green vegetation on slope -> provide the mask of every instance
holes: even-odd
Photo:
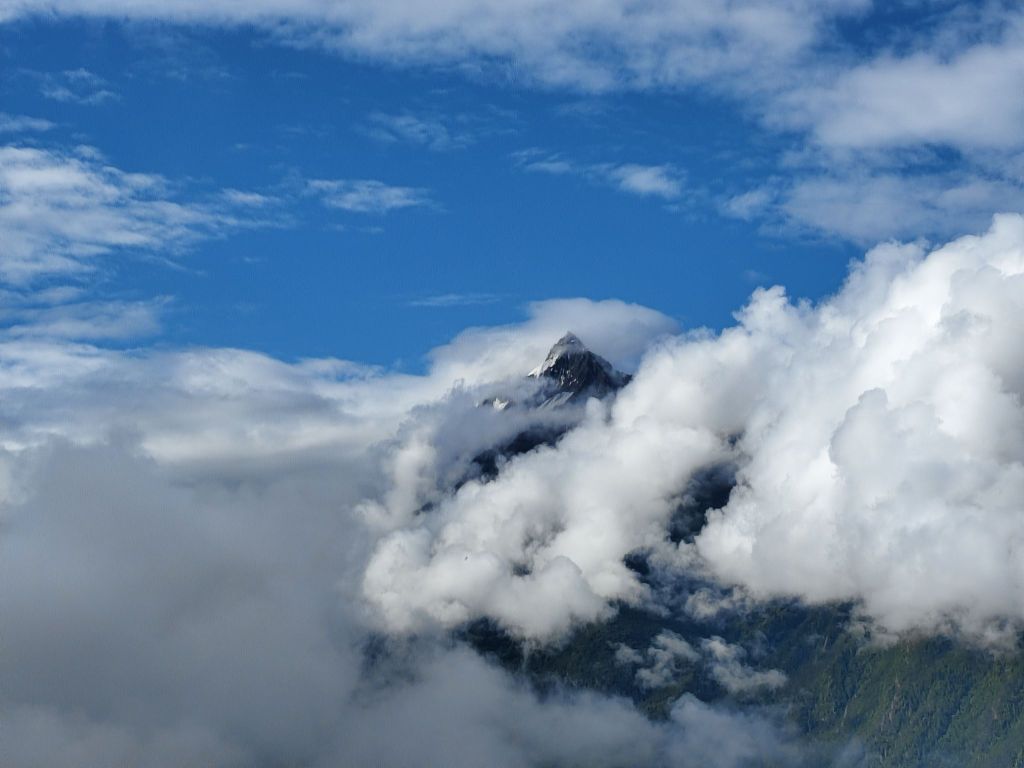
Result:
[[[745,661],[759,669],[779,669],[787,675],[787,683],[779,689],[750,693],[743,698],[744,705],[768,705],[781,712],[812,741],[842,747],[856,741],[865,750],[862,764],[890,768],[933,768],[944,765],[1001,768],[1024,765],[1024,654],[996,654],[946,638],[907,639],[891,645],[874,644],[850,629],[851,608],[845,605],[808,608],[794,603],[777,603],[754,612],[704,624],[680,617],[664,617],[624,607],[613,620],[581,627],[559,648],[528,651],[487,624],[477,624],[466,631],[466,640],[510,669],[526,674],[542,689],[554,685],[593,689],[629,697],[652,717],[664,717],[677,697],[689,692],[706,701],[735,700],[716,682],[703,662],[681,663],[669,684],[650,690],[637,685],[634,668],[616,661],[615,651],[621,644],[643,651],[663,629],[675,632],[696,647],[711,634],[753,650]]]

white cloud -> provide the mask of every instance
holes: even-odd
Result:
[[[43,132],[51,130],[55,127],[55,124],[48,120],[22,115],[13,115],[6,113],[0,112],[0,133]]]
[[[658,634],[643,654],[625,645],[620,645],[616,651],[616,663],[627,665],[639,665],[635,677],[638,685],[649,690],[672,685],[678,678],[683,668],[704,667],[713,679],[731,695],[740,695],[764,689],[778,688],[786,683],[787,677],[779,670],[758,670],[744,663],[748,653],[742,646],[731,644],[716,636],[701,640],[699,651],[683,638],[667,629]]]
[[[31,306],[5,309],[0,312],[0,321],[5,327],[6,335],[13,337],[44,337],[94,341],[108,339],[135,339],[155,335],[161,328],[161,313],[168,302],[164,298],[150,301],[87,301],[59,302],[49,306]]]
[[[388,61],[487,65],[496,59],[516,62],[518,72],[545,83],[599,90],[625,85],[640,86],[702,82],[712,78],[730,78],[747,83],[770,76],[820,41],[825,24],[833,18],[862,11],[868,6],[864,0],[832,0],[828,2],[755,0],[699,2],[688,0],[639,5],[621,0],[566,5],[555,0],[520,0],[502,3],[455,0],[425,6],[411,0],[358,0],[341,4],[323,0],[263,0],[242,5],[233,2],[188,0],[129,2],[122,0],[62,0],[44,3],[33,0],[10,0],[0,7],[0,20],[49,13],[231,25],[253,24],[299,42]]]
[[[647,591],[622,560],[628,552],[660,543],[672,498],[693,471],[728,454],[725,442],[708,423],[713,401],[683,385],[679,394],[664,399],[638,380],[624,391],[610,413],[594,401],[581,424],[563,438],[556,449],[544,449],[513,459],[498,478],[491,483],[467,482],[457,493],[439,498],[429,516],[417,516],[407,493],[388,497],[384,505],[367,509],[374,518],[394,530],[379,542],[366,573],[364,591],[389,629],[409,632],[432,624],[455,625],[479,615],[490,616],[516,634],[544,638],[563,634],[576,620],[593,620],[609,615],[611,601],[639,602]],[[395,456],[412,455],[418,444],[410,438]],[[728,372],[724,371],[720,385],[729,390]],[[683,410],[675,410],[680,398],[688,402]]]
[[[409,302],[409,306],[432,308],[440,308],[481,305],[494,303],[500,300],[501,296],[490,293],[445,293],[415,299]]]
[[[991,217],[991,212],[1002,208],[1012,210],[1024,209],[1024,188],[1002,180],[953,174],[917,176],[888,173],[870,176],[849,176],[808,178],[797,181],[782,202],[782,213],[792,221],[825,232],[834,232],[862,243],[870,243],[889,238],[909,238],[921,231],[950,236],[958,227],[971,226],[980,230]]]
[[[741,694],[762,689],[774,689],[785,685],[787,679],[784,673],[777,670],[757,670],[745,664],[746,650],[738,645],[728,643],[720,637],[716,636],[703,640],[701,644],[702,651],[709,660],[711,673],[714,679],[731,694]]]
[[[613,601],[642,602],[651,597],[622,559],[633,550],[650,551],[660,568],[697,569],[746,588],[753,596],[797,595],[811,601],[854,600],[879,624],[893,631],[957,628],[983,638],[1008,619],[1014,627],[1024,620],[1016,584],[1024,578],[1024,555],[1010,543],[1022,537],[1013,509],[1024,488],[1024,412],[1020,406],[1024,375],[1019,348],[1024,242],[1024,218],[1005,215],[985,237],[961,239],[927,256],[919,246],[881,246],[870,253],[838,295],[816,307],[789,303],[781,289],[758,290],[731,330],[676,339],[649,352],[633,381],[610,408],[594,406],[558,446],[517,457],[490,483],[469,482],[450,495],[439,491],[433,429],[409,431],[393,449],[392,491],[365,511],[385,532],[366,571],[363,591],[392,631],[406,631],[488,615],[514,632],[538,638],[561,634],[575,621],[605,617]],[[739,486],[692,546],[671,546],[665,530],[677,497],[694,471],[721,460],[739,464]],[[426,500],[434,505],[427,515],[414,514]]]
[[[937,27],[853,58],[841,67],[824,61],[764,99],[759,111],[768,127],[807,134],[805,144],[815,148],[807,161],[781,168],[790,178],[776,189],[785,218],[825,233],[868,243],[881,239],[919,236],[948,237],[959,231],[978,229],[997,210],[1020,210],[1024,205],[1018,159],[1024,144],[1024,95],[1018,85],[1024,75],[1024,19],[1015,8],[978,7],[932,17]],[[759,198],[763,190],[734,197],[725,207],[727,215],[778,221],[778,208]]]
[[[61,102],[90,106],[94,106],[120,99],[119,95],[111,89],[105,79],[86,69],[81,68],[57,73],[43,73],[38,75],[41,81],[41,92],[46,98]]]
[[[845,163],[835,163],[831,172],[799,170],[787,182],[777,178],[771,183],[729,198],[720,208],[725,215],[749,221],[760,221],[767,229],[791,233],[802,231],[835,235],[866,245],[893,238],[912,238],[923,232],[935,237],[954,235],[965,227],[983,229],[995,210],[1024,210],[1024,187],[1014,181],[981,172],[954,171],[917,173],[886,170],[875,172],[868,167],[857,168]]]
[[[564,301],[537,305],[522,325],[468,331],[434,353],[427,376],[390,374],[332,360],[286,363],[239,350],[114,351],[52,338],[0,336],[0,516],[0,607],[10,626],[0,660],[3,762],[17,764],[43,745],[44,764],[148,760],[154,766],[191,762],[304,762],[402,764],[412,747],[441,764],[477,764],[482,753],[522,766],[592,746],[620,762],[659,764],[706,754],[739,765],[766,744],[786,755],[789,749],[763,722],[740,718],[747,741],[708,741],[708,734],[738,720],[686,698],[675,704],[669,729],[646,722],[623,703],[588,697],[541,703],[483,663],[459,651],[408,652],[412,669],[389,688],[365,679],[357,652],[372,626],[394,634],[430,632],[485,615],[525,637],[554,637],[579,620],[607,616],[614,603],[655,600],[622,561],[627,552],[645,551],[666,577],[679,570],[744,586],[746,600],[792,594],[809,601],[856,600],[865,616],[892,631],[964,631],[991,643],[1024,623],[1024,541],[1019,505],[1024,492],[1024,366],[1019,341],[1024,330],[1024,217],[1005,216],[984,236],[963,238],[928,254],[921,246],[882,245],[855,267],[840,293],[816,306],[790,303],[780,289],[758,291],[730,330],[663,338],[673,323],[655,312],[617,302]],[[529,414],[475,407],[486,394],[509,390],[567,328],[623,367],[647,350],[634,379],[609,407],[593,403],[577,414]],[[670,543],[666,523],[694,471],[721,460],[737,465],[739,486],[692,545]],[[475,454],[539,418],[577,424],[557,445],[512,459],[488,484],[472,480],[451,491]],[[783,682],[779,672],[753,669],[737,647],[710,637],[700,657],[719,684],[738,693]],[[656,641],[653,667],[686,663],[694,647],[668,635]],[[386,740],[398,722],[416,738]],[[59,291],[52,299],[72,303],[77,295]],[[466,742],[442,734],[474,733]]]
[[[787,737],[762,717],[717,712],[689,697],[679,702],[665,724],[648,721],[626,701],[587,694],[537,696],[466,649],[424,638],[411,645],[390,637],[387,651],[367,665],[361,651],[372,637],[357,589],[377,532],[356,514],[356,501],[388,492],[379,442],[435,420],[448,432],[435,433],[433,448],[453,454],[489,437],[473,430],[492,414],[450,390],[453,371],[478,371],[466,388],[513,373],[558,323],[571,320],[616,354],[635,355],[647,342],[636,330],[666,327],[666,319],[617,303],[563,302],[536,308],[525,326],[473,331],[437,353],[432,372],[426,377],[390,375],[330,359],[289,364],[240,350],[114,351],[60,341],[0,336],[0,416],[6,425],[0,454],[0,607],[9,625],[1,658],[0,763],[19,767],[129,764],[158,768],[188,764],[431,765],[523,767],[582,759],[593,765],[675,765],[689,753],[707,752],[705,765],[731,768],[762,754],[784,763],[801,755]],[[707,738],[727,739],[728,751],[703,744]]]
[[[1021,553],[1013,543],[1023,472],[1022,358],[1010,339],[1018,332],[1024,249],[1024,219],[1006,215],[982,238],[964,238],[926,256],[918,247],[881,246],[870,253],[837,296],[814,310],[787,305],[779,292],[760,292],[742,319],[749,341],[778,355],[762,379],[761,401],[749,414],[740,447],[746,456],[737,490],[696,541],[698,550],[719,575],[759,594],[798,594],[810,600],[857,599],[869,614],[890,629],[961,627],[983,636],[1005,618],[1017,623],[1024,617],[1015,586],[1022,577]]]
[[[657,165],[597,163],[583,164],[574,162],[557,155],[548,155],[536,149],[519,151],[513,155],[514,162],[525,171],[555,175],[577,175],[593,183],[611,186],[625,193],[643,197],[654,197],[669,201],[678,200],[683,194],[683,172],[668,164]]]
[[[368,116],[367,123],[363,129],[369,136],[384,142],[398,142],[419,145],[435,151],[443,151],[461,148],[473,142],[473,136],[465,127],[451,126],[449,121],[437,116],[416,115],[411,113],[391,114],[376,112]]]
[[[610,179],[614,180],[622,191],[641,196],[652,196],[670,200],[678,199],[682,192],[682,185],[677,171],[666,165],[650,166],[631,164],[624,164],[607,169],[607,173]]]
[[[364,179],[320,179],[307,182],[307,188],[310,193],[319,196],[325,206],[355,213],[383,214],[395,210],[416,207],[428,207],[433,205],[428,190],[421,188],[390,185],[378,180]]]
[[[279,201],[276,198],[256,192],[234,189],[226,189],[222,191],[222,195],[226,201],[232,204],[245,207],[262,208],[275,204]]]
[[[371,60],[413,66],[456,66],[472,74],[487,71],[522,82],[595,92],[629,89],[666,90],[696,87],[736,101],[741,110],[801,146],[814,145],[824,150],[823,162],[808,173],[850,187],[833,195],[838,206],[858,199],[858,174],[835,174],[831,153],[853,154],[844,161],[870,179],[893,172],[931,176],[935,195],[961,193],[964,181],[1014,188],[1017,183],[998,170],[1015,164],[1023,143],[1024,98],[1016,84],[1024,70],[1024,27],[1019,10],[1008,6],[937,8],[921,15],[921,29],[912,34],[884,22],[872,38],[843,39],[841,21],[855,16],[870,25],[872,10],[869,0],[700,2],[689,0],[638,4],[620,0],[566,4],[548,0],[501,3],[453,0],[427,7],[409,0],[360,0],[339,4],[324,0],[267,0],[241,5],[220,0],[127,3],[122,0],[10,0],[0,8],[0,19],[17,19],[40,14],[79,15],[235,26],[254,25],[286,44],[311,45]],[[587,174],[627,191],[676,201],[685,191],[678,174],[664,167],[589,169],[559,158],[535,158],[534,171]],[[407,141],[438,149],[462,145],[469,134],[435,116],[381,114],[371,118],[370,132],[386,140]],[[904,202],[918,223],[912,233],[942,236],[978,226],[977,212],[970,206],[944,205],[928,197]],[[902,237],[911,226],[862,225],[852,236],[839,215],[838,223],[819,216],[820,229],[832,236],[861,238],[868,229],[885,237]],[[945,152],[956,172],[947,174],[903,153],[935,145]],[[756,201],[739,195],[724,207],[733,215],[758,218]],[[865,212],[853,207],[850,218],[863,218]],[[984,209],[985,216],[1008,206]],[[907,188],[910,195],[930,189]],[[917,215],[938,208],[936,215]]]
[[[987,148],[1012,148],[1024,145],[1024,94],[1018,86],[1024,76],[1024,27],[1018,17],[1009,21],[1002,37],[958,50],[951,55],[943,50],[920,50],[901,57],[887,53],[840,73],[826,85],[794,89],[779,106],[775,117],[781,121],[810,127],[816,140],[823,145],[842,148],[900,147],[927,144],[947,145],[966,151]]]
[[[874,249],[837,296],[817,307],[790,304],[778,289],[757,292],[734,329],[664,342],[647,355],[634,380],[610,409],[592,407],[558,446],[513,459],[493,483],[468,482],[454,495],[447,490],[476,452],[514,434],[525,422],[475,408],[479,398],[504,391],[543,356],[550,342],[570,328],[621,367],[630,367],[654,338],[673,330],[672,322],[649,310],[616,302],[557,301],[535,306],[530,321],[518,327],[469,330],[433,353],[429,377],[386,376],[332,363],[290,367],[248,352],[216,351],[126,359],[89,347],[21,338],[2,346],[7,440],[10,445],[32,445],[53,433],[91,442],[112,429],[130,429],[150,455],[173,466],[239,471],[238,467],[299,465],[326,450],[339,457],[363,454],[373,443],[380,472],[359,513],[378,537],[361,589],[385,626],[396,631],[452,624],[488,615],[517,633],[540,637],[558,635],[576,620],[605,616],[612,602],[651,598],[621,558],[635,549],[651,551],[662,568],[703,568],[757,596],[796,594],[810,600],[858,599],[867,615],[894,631],[956,626],[982,637],[1001,621],[1024,619],[1012,586],[1020,578],[1013,505],[1020,492],[1022,375],[1018,347],[1024,222],[1010,215],[983,238],[966,238],[926,256],[919,246]],[[739,463],[740,486],[690,549],[669,547],[664,530],[676,497],[694,470],[722,459]]]
[[[125,172],[108,164],[84,147],[74,153],[9,145],[0,147],[0,279],[14,283],[27,283],[45,276],[80,274],[94,270],[100,257],[117,251],[138,250],[174,250],[235,227],[258,223],[232,214],[230,209],[208,204],[175,201],[166,180],[156,175]]]
[[[700,658],[700,654],[684,639],[671,631],[662,631],[654,639],[644,655],[646,665],[636,671],[636,681],[642,687],[652,689],[670,685],[678,675],[680,665],[694,665]]]
[[[774,201],[774,194],[768,187],[761,187],[727,198],[722,207],[724,213],[735,218],[748,221],[761,217]]]

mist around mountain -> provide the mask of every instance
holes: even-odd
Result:
[[[553,645],[536,647],[486,619],[469,623],[456,635],[482,655],[544,692],[566,688],[626,697],[653,721],[667,719],[678,702],[690,696],[734,712],[747,710],[766,715],[792,739],[792,755],[749,755],[749,764],[928,766],[1007,766],[1024,764],[1024,660],[1012,647],[994,651],[951,632],[936,636],[876,634],[852,601],[810,606],[788,598],[758,604],[699,576],[662,580],[641,551],[627,556],[627,563],[657,596],[656,604],[638,608],[622,604],[610,619],[584,624]],[[554,344],[544,362],[528,374],[545,382],[532,399],[512,407],[569,408],[587,398],[613,398],[631,379],[589,349],[570,331]],[[671,516],[667,534],[675,542],[693,542],[705,525],[707,511],[725,506],[737,481],[734,466],[722,463],[694,475]],[[491,481],[499,467],[516,456],[555,443],[568,429],[530,429],[473,461],[486,467],[480,476]]]
[[[1019,654],[1018,556],[1012,543],[1004,579],[995,578],[998,543],[985,532],[1019,517],[1008,490],[1020,484],[1020,439],[981,415],[992,406],[1020,426],[1019,355],[1006,346],[1005,323],[1016,323],[968,288],[975,258],[1008,280],[1002,301],[1020,302],[1017,246],[983,257],[1007,219],[982,240],[962,240],[925,256],[880,248],[855,268],[842,293],[819,308],[780,308],[781,294],[761,293],[742,314],[743,332],[690,340],[651,356],[632,381],[568,331],[529,375],[539,388],[525,399],[499,398],[501,412],[543,414],[564,409],[570,421],[559,427],[529,427],[473,459],[479,469],[468,487],[454,488],[427,525],[433,545],[412,565],[421,587],[402,608],[405,620],[441,622],[475,650],[541,691],[586,690],[627,698],[653,721],[671,720],[683,701],[698,701],[730,713],[756,713],[785,735],[793,754],[739,758],[738,764],[887,765],[1019,765],[1024,760],[1023,669]],[[654,433],[661,448],[674,438],[683,443],[673,456],[690,464],[653,492],[647,481],[664,456],[655,450],[636,463],[628,442]],[[749,395],[754,414],[715,408],[723,393]],[[831,410],[838,426],[825,443],[801,446]],[[690,429],[717,417],[718,444],[701,446]],[[495,574],[465,541],[507,559],[507,575]],[[659,372],[663,377],[643,410],[631,398]],[[577,509],[553,524],[542,510],[561,503]],[[659,411],[685,414],[681,423],[648,422]],[[774,395],[785,399],[784,409],[756,415]],[[367,582],[375,593],[384,587],[372,561]],[[577,592],[581,581],[604,600],[593,603]],[[774,349],[754,341],[762,334],[785,342]],[[757,554],[777,546],[789,561]],[[484,583],[452,583],[452,571]],[[463,552],[464,567],[439,552]],[[496,519],[483,525],[477,516],[492,508]],[[821,517],[838,502],[838,518]],[[675,351],[675,368],[663,363]]]
[[[998,216],[989,231],[930,250],[921,245],[879,245],[853,266],[841,291],[818,304],[792,303],[781,288],[757,290],[724,331],[684,330],[660,313],[621,301],[536,303],[519,325],[469,329],[433,352],[424,376],[387,372],[335,360],[283,361],[241,349],[117,350],[53,340],[0,340],[3,504],[0,522],[0,764],[7,766],[481,766],[1007,766],[1021,763],[1024,672],[1019,649],[1024,548],[1024,357],[1024,217]]]
[[[983,0],[0,0],[0,768],[1024,768],[1024,2]]]

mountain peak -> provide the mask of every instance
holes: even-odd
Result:
[[[567,349],[577,349],[582,351],[586,351],[586,347],[576,334],[571,331],[567,331],[555,344],[552,348],[552,352],[559,348]]]
[[[570,331],[564,334],[551,348],[544,362],[530,373],[531,377],[545,380],[555,393],[548,400],[554,404],[592,397],[602,397],[621,388],[631,377],[618,371],[604,358],[590,351],[578,337]]]
[[[569,331],[564,334],[550,349],[545,361],[537,368],[530,372],[529,376],[536,377],[543,375],[555,365],[558,360],[568,355],[579,355],[592,354],[579,338],[573,332]]]

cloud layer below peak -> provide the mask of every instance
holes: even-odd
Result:
[[[487,617],[519,636],[541,643],[613,611],[619,602],[649,605],[659,600],[623,561],[642,552],[660,575],[740,585],[744,602],[783,595],[811,601],[856,601],[867,619],[890,631],[963,632],[984,642],[1000,642],[1023,622],[1024,533],[1019,512],[1024,490],[1024,363],[1019,346],[1024,315],[1024,217],[1005,214],[984,235],[966,237],[929,252],[921,246],[881,245],[856,264],[841,291],[817,305],[790,302],[780,288],[759,290],[726,331],[678,333],[671,319],[633,304],[568,300],[536,304],[522,325],[468,330],[434,353],[425,376],[400,375],[332,359],[286,363],[239,349],[116,351],[23,331],[0,338],[0,611],[10,626],[0,660],[3,763],[12,765],[147,764],[282,762],[408,764],[411,758],[446,764],[537,765],[585,754],[612,763],[674,764],[681,754],[706,755],[709,765],[735,766],[766,752],[798,760],[786,739],[759,717],[723,713],[684,696],[667,726],[649,723],[623,702],[588,696],[540,700],[468,652],[433,640],[475,618]],[[613,401],[564,412],[479,407],[485,398],[530,391],[525,375],[568,328],[635,378]],[[696,648],[663,635],[650,650],[622,652],[651,681],[702,658],[724,690],[770,689],[786,684],[783,674],[752,668],[746,650],[711,636]],[[695,473],[718,463],[735,468],[738,485],[693,543],[673,543],[667,525]],[[570,430],[555,444],[508,460],[493,480],[472,473],[473,456],[538,424]],[[371,675],[363,652],[373,637],[397,650]],[[516,712],[510,732],[493,713]],[[717,753],[717,738],[737,747]]]

